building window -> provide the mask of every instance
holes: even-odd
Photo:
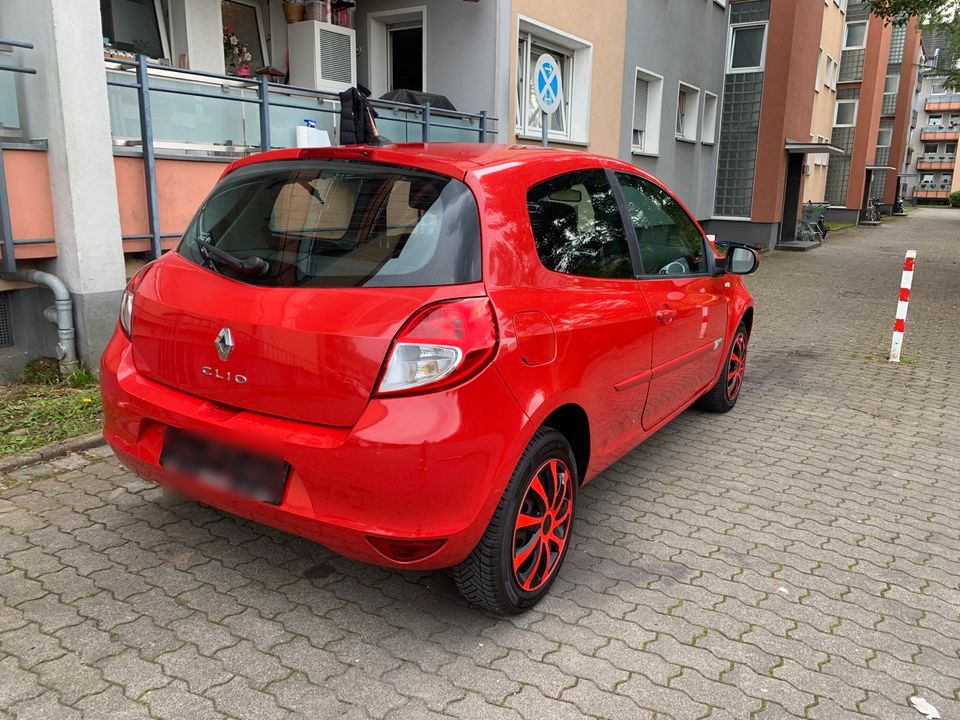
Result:
[[[893,127],[880,127],[878,130],[877,143],[877,147],[889,147],[892,143],[892,139]]]
[[[709,92],[705,92],[704,97],[703,120],[701,134],[701,143],[713,145],[716,141],[716,133],[718,106],[718,95]]]
[[[858,104],[858,100],[838,100],[836,104],[834,127],[850,127],[855,125]]]
[[[552,138],[586,142],[587,134],[592,56],[592,45],[588,42],[528,19],[520,18],[519,25],[516,83],[516,118],[515,129],[518,134],[539,137],[541,133],[541,111],[536,101],[535,80],[533,76],[538,59],[544,54],[550,54],[559,64],[562,83],[562,101],[558,110],[549,116],[549,133]]]
[[[697,140],[698,113],[699,106],[699,88],[680,82],[677,97],[676,130],[677,139],[693,142]]]
[[[943,115],[930,115],[928,121],[928,125],[933,126],[942,127],[943,123]]]
[[[921,175],[920,184],[928,184],[933,182],[934,175],[931,173],[926,173]]]
[[[932,84],[931,95],[940,95],[946,93],[946,88],[945,84],[943,80],[939,80]]]
[[[888,94],[897,93],[898,91],[900,77],[899,74],[892,74],[886,76],[884,88],[884,93]]]
[[[957,143],[946,143],[945,146],[944,153],[947,155],[953,155],[956,153]]]
[[[939,145],[936,143],[923,143],[923,154],[936,154],[938,151]]]
[[[728,72],[753,72],[763,70],[764,65],[767,23],[756,23],[731,26],[728,59]]]
[[[860,49],[866,47],[867,26],[867,22],[863,21],[864,22],[847,23],[845,27],[845,32],[843,50],[853,49]]]
[[[825,86],[835,91],[837,83],[839,71],[839,62],[828,55],[826,56],[825,77]]]
[[[661,117],[663,80],[661,76],[638,67],[636,68],[631,146],[632,152],[642,154],[656,155],[659,151],[660,119]]]
[[[141,54],[151,58],[161,58],[168,57],[166,46],[166,34],[163,25],[163,16],[159,9],[159,0],[100,0],[102,35],[113,48]]]
[[[816,92],[820,92],[821,87],[824,75],[824,53],[823,48],[820,48],[818,53],[817,68],[815,87]]]

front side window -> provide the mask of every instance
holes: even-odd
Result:
[[[535,185],[527,192],[527,206],[537,252],[542,263],[547,269],[555,272],[593,278],[616,279],[633,278],[634,272],[620,212],[611,186],[605,171],[596,169],[569,173]]]
[[[758,71],[763,69],[766,33],[766,23],[760,24],[732,26],[731,31],[731,39],[728,60],[728,72],[739,72]]]
[[[644,275],[686,275],[707,273],[707,262],[704,239],[694,223],[680,205],[666,192],[655,184],[635,175],[624,173],[616,173],[636,235]]]
[[[847,23],[846,28],[843,49],[857,49],[865,47],[867,30],[867,22],[857,22],[855,23]]]
[[[409,169],[375,164],[318,160],[257,163],[238,169],[217,186],[201,207],[184,236],[178,253],[197,264],[239,281],[262,286],[287,287],[400,287],[462,284],[480,280],[480,231],[477,204],[470,190],[459,180]]]

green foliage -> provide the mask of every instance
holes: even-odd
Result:
[[[61,379],[58,362],[54,359],[43,357],[37,357],[27,363],[19,378],[21,382],[32,384],[52,385],[59,383]]]
[[[0,457],[34,449],[53,442],[95,431],[101,426],[102,404],[98,388],[73,388],[62,383],[54,385],[47,384],[33,385],[13,385],[0,387]]]
[[[901,25],[905,24],[914,16],[924,19],[929,18],[936,22],[951,16],[957,9],[960,4],[957,0],[866,0],[866,4],[874,15],[894,24]]]
[[[960,207],[960,190],[949,193],[948,200],[951,207]]]

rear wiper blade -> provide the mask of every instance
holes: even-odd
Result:
[[[269,262],[260,257],[254,256],[241,259],[222,250],[202,239],[196,237],[196,241],[200,247],[202,253],[211,255],[217,260],[240,274],[260,277],[269,272],[270,268]]]

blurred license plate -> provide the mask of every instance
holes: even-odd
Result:
[[[167,428],[160,462],[162,466],[191,475],[203,484],[250,498],[277,505],[282,501],[289,465],[283,460],[258,455],[244,450],[223,445],[175,428]]]

